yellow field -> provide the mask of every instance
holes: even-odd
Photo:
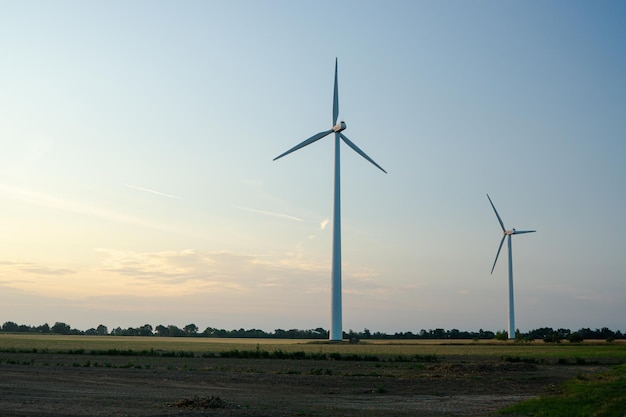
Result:
[[[64,351],[81,349],[88,350],[107,350],[111,349],[140,351],[153,349],[165,351],[206,352],[218,352],[234,350],[252,350],[259,349],[271,352],[278,350],[286,352],[329,353],[385,355],[461,355],[484,356],[513,356],[539,358],[613,358],[626,362],[626,341],[622,340],[611,343],[600,341],[587,341],[583,343],[572,344],[567,342],[560,344],[550,344],[539,341],[532,343],[522,343],[487,341],[476,342],[471,340],[404,340],[400,341],[378,340],[363,341],[357,344],[341,343],[330,343],[318,340],[273,339],[196,338],[112,336],[77,336],[18,334],[0,334],[0,350],[33,350]]]

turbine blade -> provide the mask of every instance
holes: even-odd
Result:
[[[274,161],[288,154],[293,152],[314,142],[324,137],[333,132],[333,130],[332,129],[327,131],[321,132],[309,138],[297,145],[285,152],[273,159]]]
[[[344,135],[340,132],[339,135],[343,140],[348,145],[359,154],[378,168],[385,173],[387,173],[386,171],[367,155],[351,141]]]
[[[487,195],[487,196],[492,207],[495,213],[503,231],[504,232],[506,232],[506,230],[503,222],[495,207],[488,194]]]
[[[333,125],[334,127],[337,123],[338,115],[339,111],[338,96],[338,89],[337,68],[337,57],[336,59],[335,73],[334,86],[333,109]]]
[[[499,255],[500,252],[504,242],[506,235],[504,235],[499,245],[499,246],[495,259],[494,263],[491,270],[491,274],[492,274],[498,259]]]
[[[537,231],[535,230],[528,230],[524,231],[514,230],[513,234],[517,234],[532,233]]]

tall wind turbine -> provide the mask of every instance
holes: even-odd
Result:
[[[346,125],[344,121],[337,122],[339,112],[338,95],[337,66],[337,60],[336,58],[334,85],[334,89],[332,123],[333,127],[330,129],[316,134],[276,157],[274,161],[314,142],[334,132],[335,140],[334,184],[333,227],[332,277],[331,314],[331,319],[329,339],[332,341],[341,341],[343,337],[342,326],[342,271],[341,248],[341,227],[340,204],[340,140],[342,140],[351,148],[386,174],[386,171],[367,155],[341,132],[346,129]]]
[[[532,230],[519,231],[514,228],[510,230],[506,230],[503,222],[488,194],[486,194],[501,226],[503,232],[503,236],[498,249],[494,263],[492,267],[491,274],[492,274],[496,264],[500,252],[505,239],[508,237],[508,247],[509,269],[509,311],[508,334],[509,339],[515,339],[515,326],[514,303],[513,271],[512,260],[512,255],[511,236],[517,234],[531,233],[536,231]]]

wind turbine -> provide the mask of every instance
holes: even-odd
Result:
[[[342,139],[346,144],[360,155],[385,173],[388,173],[344,135],[342,131],[346,129],[346,125],[344,121],[337,122],[339,112],[338,95],[337,66],[337,60],[336,58],[334,85],[333,108],[332,120],[333,126],[331,129],[318,133],[307,139],[285,152],[275,158],[274,161],[314,142],[334,132],[335,140],[334,182],[333,227],[332,273],[331,318],[329,340],[334,341],[341,341],[343,337],[342,326],[342,271],[341,248],[341,227],[340,204],[340,143]]]
[[[500,252],[505,239],[508,237],[508,247],[509,269],[509,312],[508,335],[509,339],[515,339],[515,326],[514,303],[513,271],[512,260],[512,255],[511,236],[517,234],[531,233],[536,231],[534,230],[529,230],[519,231],[514,228],[510,230],[506,230],[503,222],[488,194],[486,194],[501,226],[503,232],[503,236],[500,242],[494,263],[491,270],[491,274],[492,274],[496,264]]]

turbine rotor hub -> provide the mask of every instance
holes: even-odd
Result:
[[[335,125],[332,129],[335,132],[340,132],[346,129],[346,125],[344,121],[341,121]]]

